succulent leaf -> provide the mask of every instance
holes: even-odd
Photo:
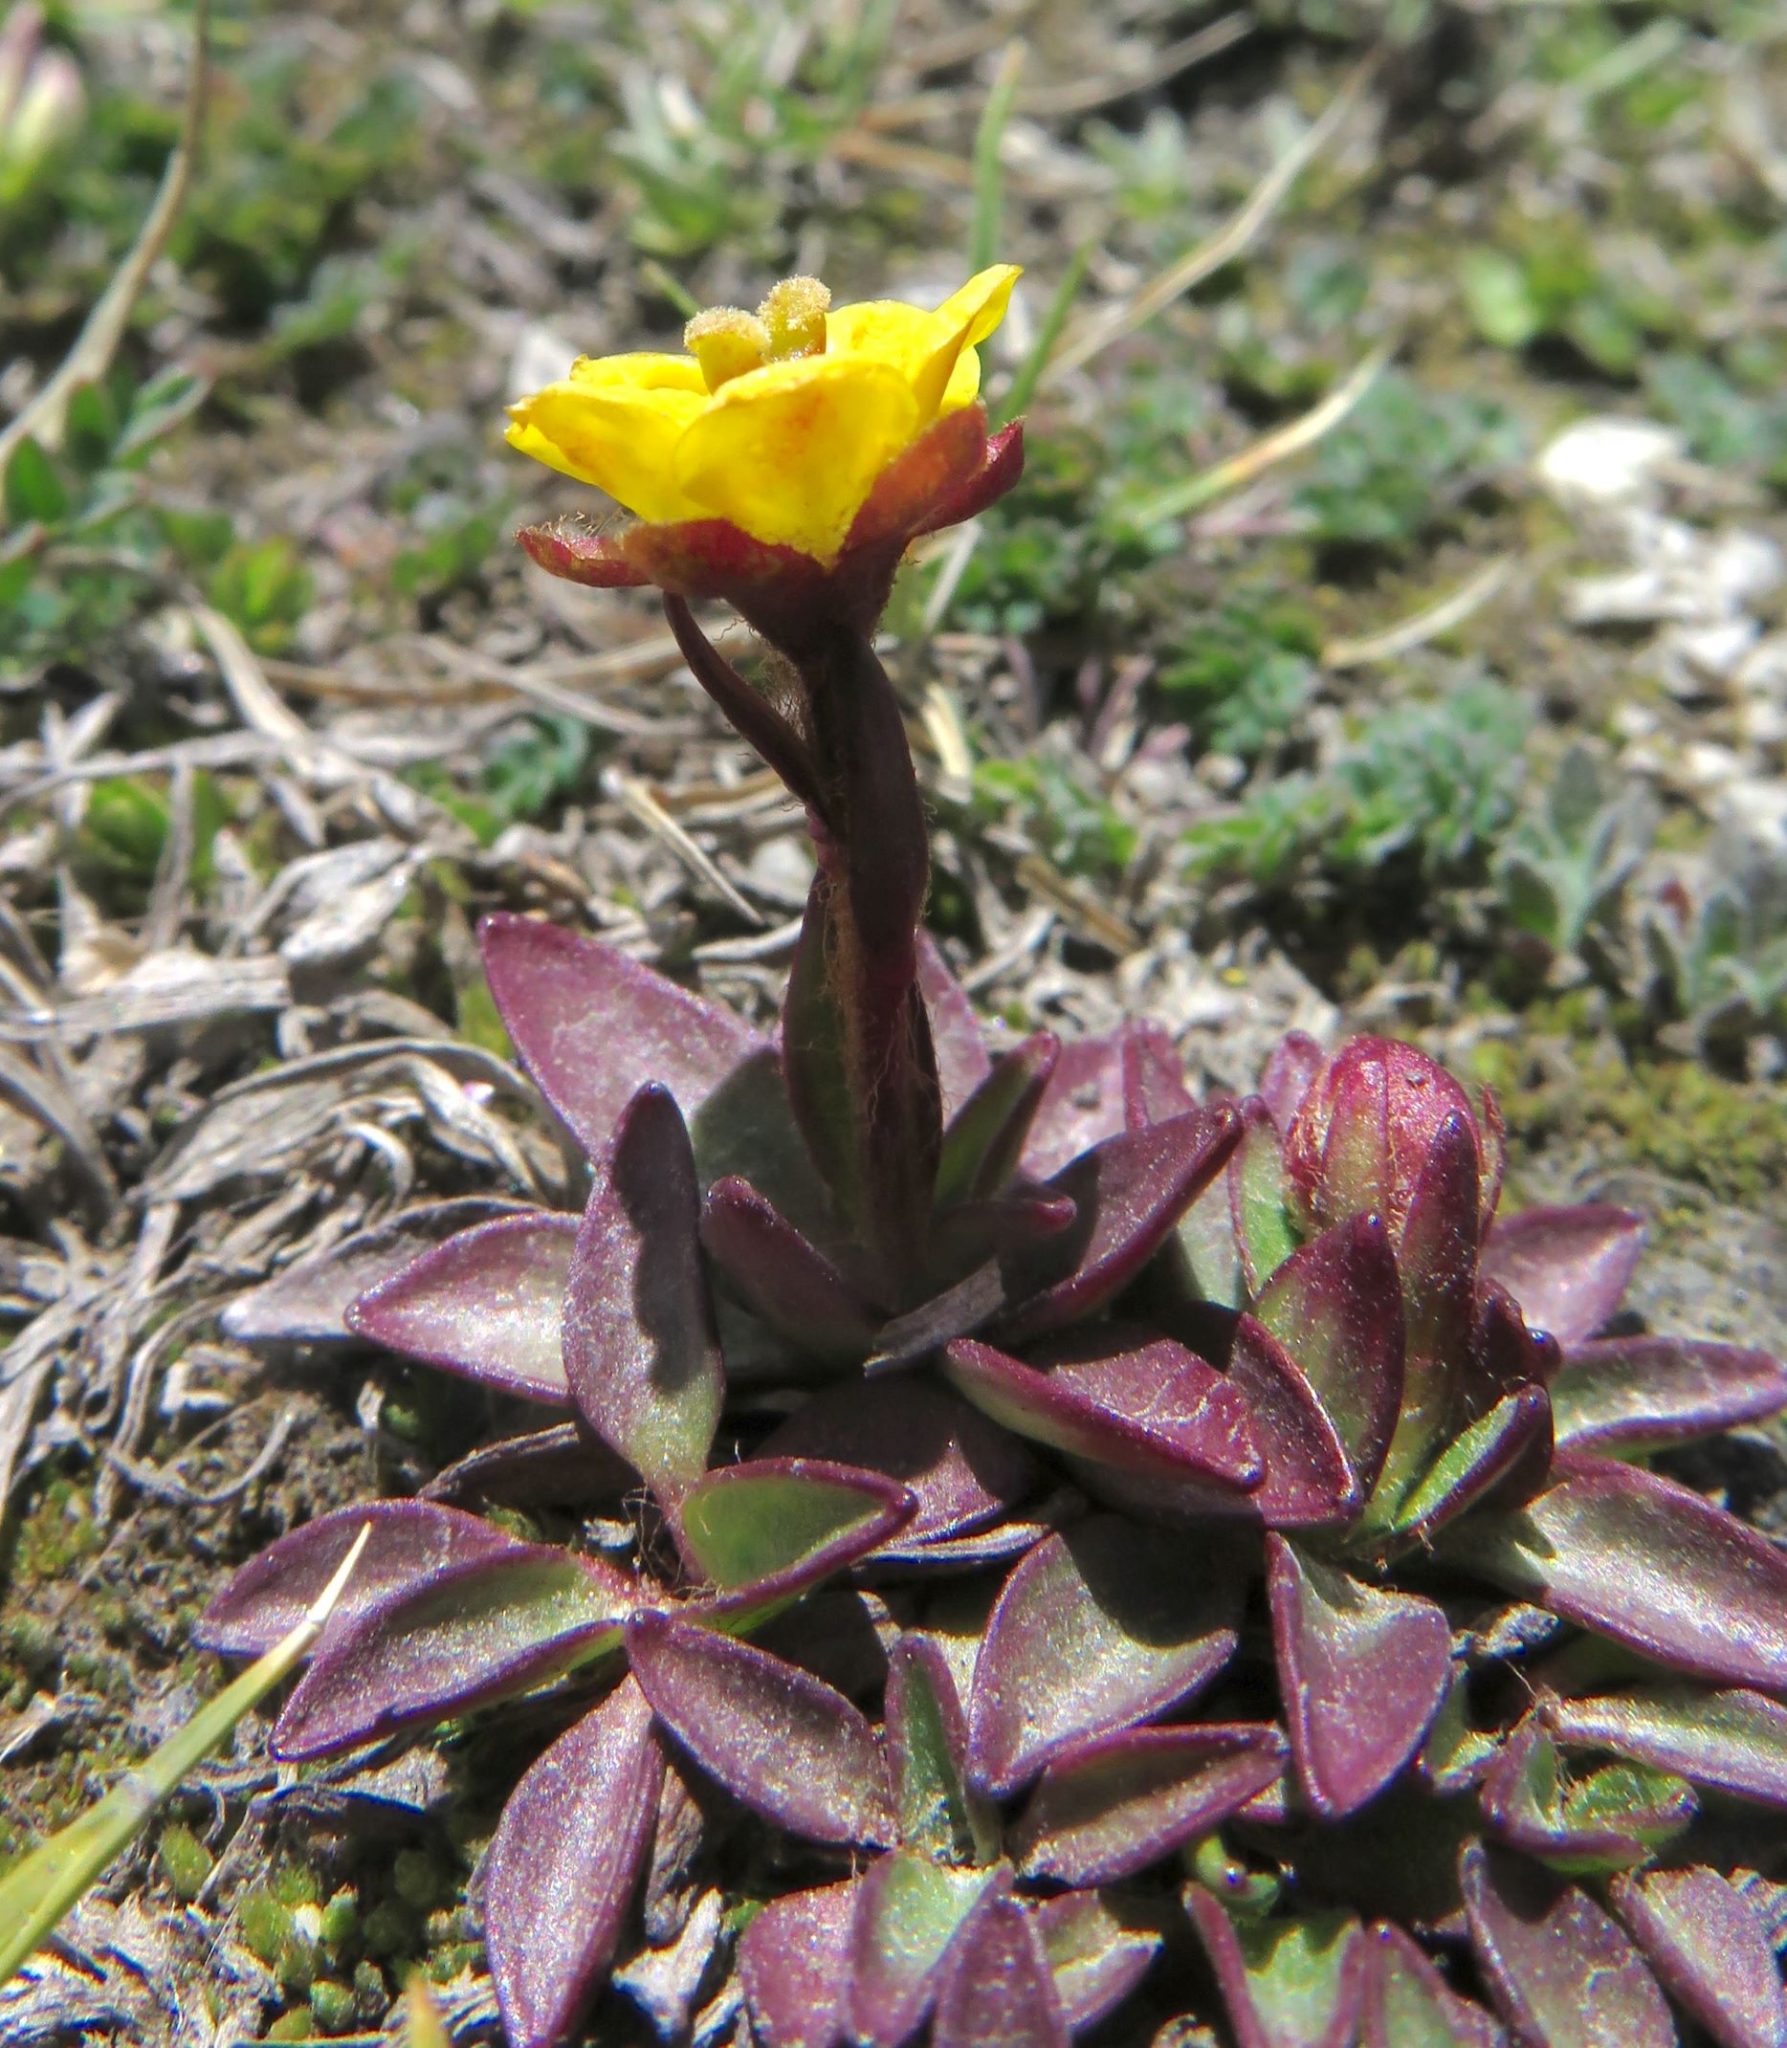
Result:
[[[1642,1217],[1632,1211],[1599,1203],[1560,1207],[1538,1207],[1498,1219],[1485,1241],[1482,1257],[1483,1274],[1507,1287],[1532,1327],[1545,1330],[1566,1347],[1580,1344],[1603,1328],[1619,1308],[1643,1250],[1647,1230]]]
[[[1019,1442],[951,1393],[923,1381],[899,1375],[822,1390],[774,1430],[760,1446],[760,1458],[819,1458],[878,1472],[909,1487],[917,1500],[916,1512],[901,1532],[901,1550],[966,1533],[996,1520],[1031,1491],[1037,1480],[1037,1464]]]
[[[1690,1787],[1681,1779],[1643,1765],[1615,1764],[1573,1784],[1567,1779],[1557,1747],[1539,1720],[1529,1717],[1506,1743],[1482,1783],[1482,1811],[1498,1839],[1560,1869],[1576,1873],[1618,1869],[1641,1861],[1692,1823],[1697,1806]]]
[[[1009,1835],[1010,1847],[1024,1876],[1081,1887],[1117,1882],[1219,1825],[1281,1776],[1285,1761],[1284,1740],[1270,1724],[1203,1724],[1122,1731],[1072,1747],[1047,1766]]]
[[[1675,2001],[1723,2048],[1787,2048],[1787,1998],[1770,1931],[1739,1888],[1711,1868],[1663,1869],[1614,1879],[1611,1889],[1612,1903]]]
[[[1033,1119],[1061,1053],[1061,1041],[1051,1032],[1038,1033],[1002,1054],[970,1096],[957,1109],[944,1132],[935,1196],[940,1209],[976,1197],[988,1196],[1005,1184],[1016,1170]]]
[[[876,1861],[859,1882],[848,1966],[849,2036],[860,2048],[897,2048],[917,2031],[934,2003],[941,1966],[950,1944],[979,1899],[1002,1875],[991,1870],[955,1869],[903,1848]]]
[[[1034,1915],[1004,1889],[987,1888],[951,1943],[940,1977],[932,2036],[933,2048],[1069,2048],[1069,2031]]]
[[[1248,1292],[1255,1296],[1297,1249],[1302,1236],[1290,1209],[1290,1187],[1284,1172],[1281,1135],[1262,1097],[1244,1098],[1237,1106],[1243,1133],[1228,1166],[1228,1196],[1233,1234]]]
[[[483,1866],[480,1880],[486,1948],[510,2048],[553,2048],[572,2034],[604,1981],[652,1835],[665,1768],[650,1709],[631,1676],[547,1749],[525,1774],[505,1807]]]
[[[655,1713],[698,1765],[756,1813],[816,1842],[883,1844],[893,1839],[896,1825],[884,1761],[869,1723],[848,1700],[821,1680],[759,1649],[667,1613],[636,1614],[626,1631],[630,1665]]]
[[[988,1862],[997,1851],[993,1824],[966,1785],[968,1743],[966,1721],[949,1667],[936,1643],[908,1632],[890,1653],[886,1700],[886,1720],[902,1843],[942,1862],[963,1865]]]
[[[1342,2048],[1357,2037],[1360,2025],[1366,1954],[1363,1931],[1354,1916],[1334,1911],[1256,1921],[1233,1919],[1202,1885],[1192,1884],[1184,1892],[1187,1909],[1209,1959],[1239,2048]]]
[[[1570,1348],[1551,1392],[1559,1446],[1617,1456],[1636,1455],[1765,1418],[1787,1406],[1787,1369],[1765,1352],[1730,1345],[1648,1336],[1582,1342]]]
[[[1168,1031],[1143,1019],[1131,1019],[1121,1028],[1117,1040],[1124,1109],[1124,1127],[1132,1130],[1170,1119],[1195,1107],[1185,1080],[1184,1064]]]
[[[551,1106],[593,1159],[605,1149],[620,1114],[639,1089],[651,1083],[666,1087],[690,1117],[727,1074],[766,1045],[733,1011],[691,993],[612,948],[540,919],[498,912],[484,919],[478,934],[490,990],[523,1064]]]
[[[357,1334],[397,1352],[507,1393],[567,1409],[572,1403],[561,1352],[562,1307],[578,1228],[574,1217],[542,1212],[498,1218],[463,1232],[430,1249],[356,1299],[346,1311],[347,1325]]]
[[[1655,1979],[1628,1937],[1581,1886],[1549,1877],[1534,1865],[1493,1849],[1471,1844],[1461,1857],[1460,1878],[1473,1949],[1500,2013],[1516,2038],[1537,2048],[1676,2048],[1677,2033]]]
[[[1071,1231],[1007,1275],[1008,1292],[1017,1305],[990,1332],[1000,1343],[1014,1344],[1083,1320],[1107,1304],[1137,1274],[1167,1238],[1184,1209],[1221,1170],[1239,1135],[1239,1122],[1226,1106],[1199,1110],[1105,1140],[1064,1167],[1047,1185],[1074,1202],[1077,1214]]]
[[[853,1878],[839,1884],[797,1892],[769,1902],[753,1919],[739,1942],[739,1972],[757,2035],[766,2048],[831,2048],[842,2039],[848,1989],[848,1965],[859,1880]]]
[[[1660,1685],[1637,1690],[1548,1703],[1545,1724],[1563,1745],[1602,1750],[1663,1771],[1676,1772],[1694,1783],[1787,1811],[1787,1707],[1756,1692],[1740,1690],[1709,1692],[1696,1687]]]
[[[1458,1434],[1411,1486],[1392,1513],[1379,1518],[1375,1501],[1367,1515],[1367,1525],[1402,1544],[1427,1544],[1446,1525],[1494,1495],[1542,1479],[1552,1446],[1550,1399],[1544,1386],[1528,1385],[1513,1390]]]
[[[1787,1558],[1761,1534],[1684,1486],[1630,1466],[1588,1457],[1559,1461],[1557,1482],[1517,1512],[1469,1517],[1454,1526],[1447,1543],[1493,1580],[1580,1625],[1684,1672],[1730,1685],[1787,1688]]]
[[[1419,1595],[1372,1587],[1306,1553],[1282,1535],[1267,1536],[1268,1583],[1274,1640],[1291,1746],[1306,1799],[1315,1811],[1332,1818],[1351,1813],[1375,1797],[1419,1749],[1446,1695],[1451,1677],[1449,1628],[1442,1610]]]
[[[580,1411],[600,1438],[627,1459],[666,1502],[673,1501],[704,1472],[724,1397],[724,1372],[699,1244],[699,1196],[688,1132],[674,1098],[662,1087],[647,1085],[626,1106],[578,1229],[566,1300],[563,1333],[565,1372]]]
[[[709,1188],[701,1207],[700,1243],[732,1293],[775,1332],[807,1354],[827,1359],[858,1360],[869,1350],[878,1318],[834,1264],[745,1179],[729,1175]]]
[[[1253,1315],[1292,1358],[1334,1425],[1359,1486],[1369,1491],[1383,1466],[1404,1400],[1404,1337],[1396,1261],[1385,1225],[1376,1215],[1360,1215],[1344,1220],[1297,1250],[1271,1274],[1253,1306]]]
[[[1182,1540],[1111,1518],[1098,1516],[1034,1547],[1014,1569],[999,1597],[978,1659],[969,1711],[971,1771],[979,1788],[1002,1797],[1036,1775],[1046,1761],[1078,1740],[1119,1728],[1187,1699],[1209,1682],[1235,1650],[1238,1584],[1218,1574],[1187,1573]]]
[[[692,1565],[720,1591],[725,1609],[750,1608],[786,1600],[870,1552],[905,1526],[915,1509],[911,1490],[878,1474],[818,1460],[762,1459],[715,1469],[693,1484],[680,1503],[677,1526],[682,1546]]]
[[[1163,1945],[1156,1929],[1126,1920],[1100,1892],[1072,1891],[1038,1901],[1033,1909],[1070,2031],[1085,2031],[1118,2007],[1146,1974]]]
[[[1242,1402],[1224,1376],[1169,1338],[1127,1344],[1118,1331],[1072,1347],[1089,1356],[1066,1358],[1043,1372],[987,1344],[965,1338],[946,1347],[942,1367],[952,1385],[981,1411],[1019,1435],[1102,1465],[1171,1479],[1184,1478],[1242,1491],[1258,1483],[1263,1470]]]
[[[515,1543],[503,1552],[465,1559],[412,1586],[390,1592],[355,1616],[326,1630],[309,1667],[277,1721],[268,1746],[280,1760],[309,1761],[419,1723],[433,1722],[534,1688],[617,1648],[632,1592],[618,1593],[612,1572],[551,1546]]]
[[[921,928],[917,947],[918,983],[929,1018],[946,1118],[953,1118],[987,1078],[993,1065],[973,1005],[932,936]]]
[[[390,1499],[339,1509],[289,1531],[237,1570],[197,1623],[192,1635],[196,1646],[229,1656],[262,1656],[294,1630],[318,1600],[365,1528],[372,1532],[332,1613],[336,1633],[391,1597],[468,1562],[530,1555],[531,1548],[470,1513],[421,1501]]]
[[[1486,2011],[1453,1991],[1433,1963],[1407,1934],[1393,1925],[1381,1923],[1367,1931],[1361,2048],[1504,2048],[1505,2037]]]
[[[1034,1114],[1020,1164],[1024,1173],[1037,1179],[1052,1177],[1072,1161],[1127,1128],[1122,1043],[1119,1035],[1106,1034],[1066,1040]]]

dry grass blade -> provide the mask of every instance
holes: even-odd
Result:
[[[1394,345],[1387,343],[1372,351],[1339,385],[1308,412],[1257,439],[1237,455],[1153,496],[1131,509],[1137,523],[1148,524],[1183,517],[1243,487],[1274,466],[1314,446],[1345,419],[1364,398],[1394,354]]]
[[[119,1191],[100,1139],[84,1109],[69,1092],[25,1060],[0,1047],[0,1100],[5,1100],[49,1130],[61,1141],[101,1214],[108,1214],[118,1205]]]
[[[1110,343],[1135,330],[1242,253],[1257,238],[1303,172],[1334,137],[1359,100],[1376,67],[1370,59],[1355,70],[1318,119],[1270,171],[1222,230],[1119,304],[1089,318],[1044,370],[1041,382],[1049,381],[1093,361]]]
[[[1503,557],[1489,563],[1448,596],[1379,634],[1331,641],[1322,650],[1323,664],[1331,669],[1355,668],[1399,656],[1452,630],[1497,596],[1509,579],[1515,566],[1513,558]]]
[[[1025,117],[1056,119],[1084,114],[1141,91],[1156,92],[1182,73],[1221,54],[1254,31],[1256,24],[1246,13],[1234,12],[1208,23],[1154,53],[1147,68],[1019,91],[1015,110]]]
[[[672,817],[644,783],[635,778],[617,774],[614,788],[627,812],[666,846],[673,856],[726,903],[744,921],[760,929],[766,921],[762,914],[738,889],[676,819]]]
[[[206,96],[209,46],[209,0],[194,0],[192,65],[179,135],[165,167],[156,197],[133,245],[89,315],[69,353],[45,385],[0,434],[0,473],[4,471],[16,446],[28,436],[50,449],[59,445],[74,392],[106,375],[126,331],[135,305],[184,205],[195,161]]]

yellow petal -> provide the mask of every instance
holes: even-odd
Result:
[[[984,269],[942,304],[934,317],[949,331],[949,341],[939,347],[923,371],[915,379],[915,392],[926,421],[970,403],[978,395],[980,367],[975,345],[991,333],[1003,319],[1019,270],[1016,266],[1004,265]]]
[[[658,522],[698,516],[674,485],[672,454],[686,427],[708,401],[698,366],[690,361],[694,390],[682,379],[680,358],[616,358],[581,361],[568,377],[510,406],[509,441],[524,453],[604,491],[642,519]],[[652,362],[677,366],[677,382],[655,381],[655,373],[627,367]]]
[[[614,393],[666,391],[682,391],[704,396],[707,388],[701,368],[692,355],[642,351],[603,357],[580,357],[572,366],[567,379],[580,388]]]
[[[1003,321],[1015,283],[1021,274],[1021,266],[995,265],[979,272],[937,308],[938,316],[961,330],[964,347],[974,347],[987,338]]]
[[[825,562],[832,559],[880,471],[912,440],[919,426],[911,385],[900,369],[871,355],[829,352],[823,355],[773,363],[729,381],[685,431],[675,449],[675,483],[685,496],[765,542],[785,544]]]

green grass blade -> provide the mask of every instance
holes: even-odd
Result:
[[[0,1881],[0,1984],[8,1980],[143,1826],[156,1807],[209,1752],[228,1737],[238,1721],[287,1676],[314,1643],[341,1596],[371,1531],[368,1525],[305,1619],[279,1644],[234,1681],[82,1815],[30,1852]]]
[[[998,261],[1003,227],[1003,181],[1000,157],[1003,134],[1009,120],[1026,51],[1024,43],[1015,40],[1005,48],[977,129],[973,153],[974,207],[970,246],[970,271],[975,274]]]
[[[1003,425],[1026,410],[1062,333],[1089,268],[1093,245],[1090,241],[1081,243],[1074,251],[1028,353],[997,408],[996,423]]]

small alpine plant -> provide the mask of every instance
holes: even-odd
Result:
[[[1644,1239],[1639,1217],[1605,1205],[1499,1212],[1504,1150],[1497,1108],[1408,1044],[1287,1038],[1245,1100],[1194,1103],[1167,1035],[1143,1020],[1093,1040],[991,1042],[921,927],[929,867],[924,815],[899,707],[871,638],[906,545],[991,504],[1020,471],[1022,426],[989,433],[974,348],[1000,321],[1016,272],[995,268],[931,311],[891,302],[836,308],[810,278],[690,323],[687,353],[589,360],[512,409],[511,440],[638,515],[619,533],[525,530],[533,560],[584,584],[655,584],[695,677],[806,810],[817,866],[777,1037],[578,932],[502,914],[481,931],[488,981],[523,1064],[590,1162],[583,1214],[520,1211],[454,1235],[362,1295],[349,1320],[369,1340],[538,1407],[542,1426],[488,1443],[413,1500],[374,1501],[293,1530],[241,1570],[205,1618],[204,1642],[246,1656],[282,1636],[370,1525],[361,1567],[271,1733],[277,1758],[319,1759],[521,1695],[556,1734],[520,1775],[475,1882],[510,2048],[572,2044],[629,1945],[642,1879],[700,1828],[735,1903],[730,1969],[766,2048],[1063,2043],[1137,1999],[1130,2040],[1176,2011],[1248,2048],[1481,2048],[1490,2042],[1787,2048],[1774,1873],[1787,1843],[1787,1560],[1767,1537],[1649,1461],[1787,1405],[1787,1371],[1758,1351],[1642,1334],[1619,1311]],[[630,1557],[522,1540],[456,1502],[551,1502],[633,1525]],[[703,634],[690,605],[718,597],[767,643],[762,674],[746,677]]]

